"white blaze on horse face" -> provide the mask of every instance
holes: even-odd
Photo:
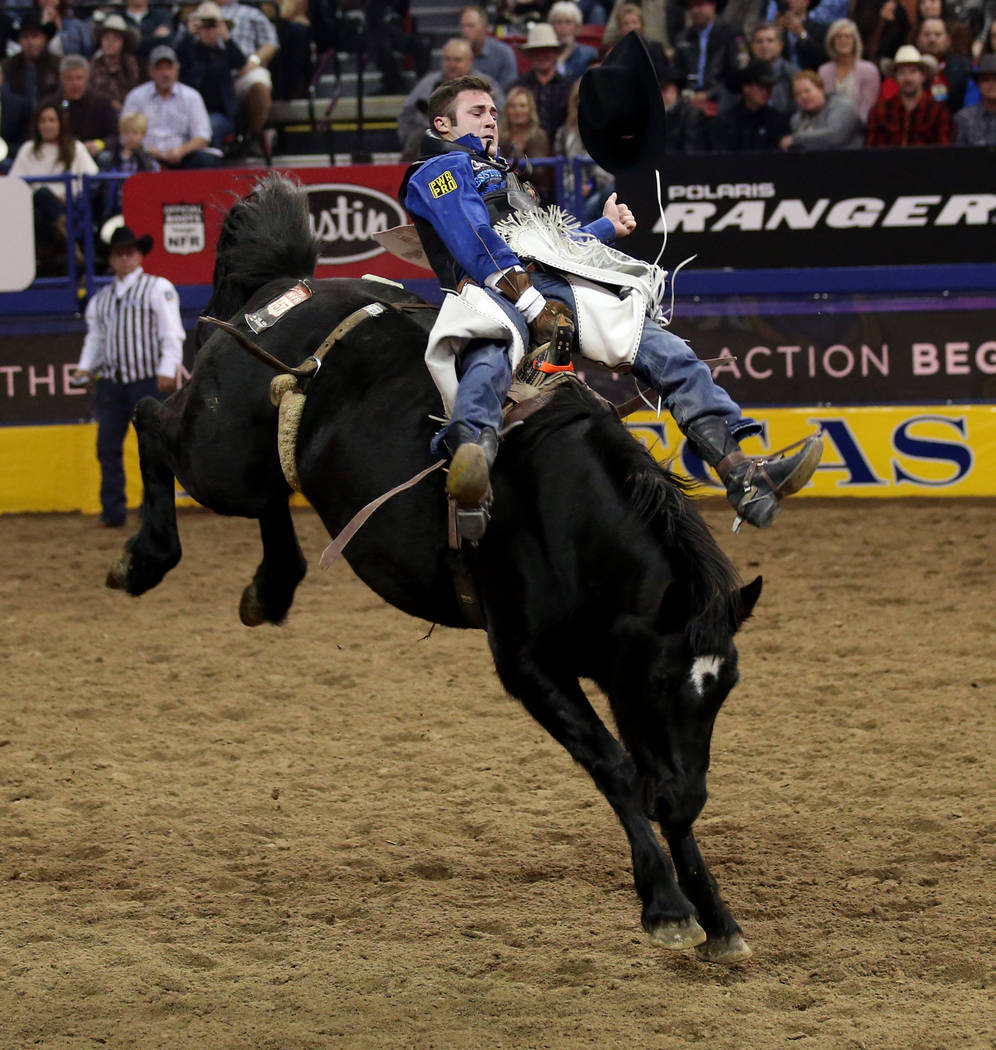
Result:
[[[707,677],[717,678],[724,659],[718,655],[697,656],[692,665],[689,676],[690,681],[700,697],[704,695],[704,689]]]

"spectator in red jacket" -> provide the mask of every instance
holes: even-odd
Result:
[[[951,142],[951,115],[947,106],[934,100],[925,87],[937,68],[932,56],[922,55],[913,45],[905,45],[896,52],[893,75],[899,90],[898,96],[880,100],[870,112],[866,143],[871,146],[946,145]]]

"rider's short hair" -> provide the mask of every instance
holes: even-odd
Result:
[[[494,92],[491,82],[485,77],[475,74],[469,74],[440,85],[431,95],[428,101],[428,117],[431,125],[434,125],[435,117],[444,116],[451,121],[455,120],[457,99],[462,92],[468,91],[483,92],[490,95]]]

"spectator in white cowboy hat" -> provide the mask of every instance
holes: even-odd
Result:
[[[996,54],[990,53],[981,57],[978,68],[972,75],[979,88],[981,100],[978,104],[964,108],[955,115],[956,144],[960,146],[996,146]]]
[[[594,47],[577,43],[576,36],[583,23],[583,19],[580,7],[571,0],[558,0],[551,6],[548,16],[549,21],[554,30],[561,45],[561,49],[556,66],[558,71],[571,80],[577,80],[598,57],[598,52]]]
[[[556,133],[566,120],[568,102],[572,81],[557,71],[556,65],[560,49],[560,43],[553,28],[547,23],[534,23],[529,25],[527,39],[519,48],[528,56],[531,68],[529,72],[515,81],[515,86],[527,87],[532,93],[535,100],[540,124],[552,142]]]
[[[489,35],[487,14],[484,7],[469,5],[460,9],[460,36],[470,44],[472,52],[472,70],[488,78],[505,92],[518,75],[518,66],[515,52],[508,44]]]
[[[93,32],[98,49],[90,63],[90,89],[110,99],[116,112],[120,113],[124,99],[129,92],[141,82],[141,74],[135,54],[139,39],[137,31],[118,14],[110,14],[94,26]]]
[[[842,18],[832,23],[827,31],[826,48],[831,60],[819,67],[818,71],[828,94],[837,93],[849,99],[855,104],[863,123],[867,123],[868,114],[878,99],[881,86],[881,77],[877,68],[872,63],[862,59],[862,43],[856,24],[848,18]]]
[[[938,68],[933,56],[923,55],[912,45],[903,45],[896,53],[892,68],[892,74],[898,87],[898,96],[880,99],[869,114],[866,142],[869,146],[945,145],[951,142],[951,116],[948,107],[934,100],[924,88]]]

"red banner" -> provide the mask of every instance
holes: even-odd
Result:
[[[146,261],[148,270],[179,285],[209,285],[212,281],[216,241],[222,223],[235,197],[248,195],[260,175],[260,171],[230,170],[139,173],[125,181],[123,198],[126,223],[139,235],[150,233],[156,242]],[[303,184],[307,192],[313,227],[323,241],[317,277],[358,277],[370,272],[395,280],[431,278],[431,274],[386,252],[373,238],[374,234],[409,222],[396,196],[406,167],[400,165],[360,165],[356,166],[289,169],[283,171]]]

